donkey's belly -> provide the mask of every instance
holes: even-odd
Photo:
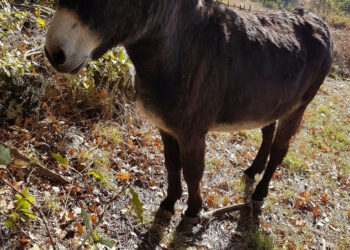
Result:
[[[248,122],[232,123],[233,124],[228,123],[224,123],[214,124],[215,125],[210,128],[211,131],[226,132],[234,132],[244,130],[256,129],[261,128],[269,124],[269,122],[251,121],[246,121]]]
[[[139,97],[136,102],[136,108],[139,114],[140,112],[141,116],[145,118],[158,128],[166,132],[174,137],[176,137],[176,135],[166,124],[161,117],[157,115],[157,114],[146,108],[142,100]]]

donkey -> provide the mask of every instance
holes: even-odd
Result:
[[[251,180],[265,170],[263,177],[250,198],[254,201],[262,201],[268,195],[268,186],[275,171],[287,153],[291,138],[296,134],[307,106],[314,97],[326,77],[331,65],[332,57],[332,42],[327,25],[312,14],[300,9],[291,13],[283,11],[276,14],[255,14],[232,10],[211,0],[59,0],[55,14],[47,33],[45,51],[48,59],[56,70],[61,72],[75,74],[83,68],[89,58],[97,59],[114,46],[123,45],[135,66],[137,75],[136,87],[137,91],[137,105],[140,111],[159,128],[164,147],[165,164],[168,176],[168,190],[166,198],[161,202],[157,215],[161,217],[162,212],[171,216],[174,212],[174,204],[182,195],[181,177],[182,173],[188,186],[188,206],[181,223],[198,222],[197,218],[202,207],[200,184],[204,170],[205,138],[208,131],[238,131],[244,129],[262,128],[263,141],[257,155],[251,166],[244,172]]]

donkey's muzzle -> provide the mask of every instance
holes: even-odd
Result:
[[[45,46],[45,53],[49,61],[55,68],[59,68],[59,66],[64,64],[65,63],[67,59],[66,54],[63,49],[59,48],[56,48],[53,52],[49,53]]]

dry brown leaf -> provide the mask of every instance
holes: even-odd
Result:
[[[214,202],[215,196],[214,195],[210,195],[207,199],[207,203],[208,207],[212,207],[211,208],[214,206]]]
[[[273,178],[277,178],[276,179],[280,177],[280,174],[276,172],[273,174]]]
[[[60,222],[63,223],[66,221],[66,213],[63,213],[62,218],[61,216]]]
[[[325,147],[321,149],[322,152],[327,153],[330,151],[328,148]]]
[[[121,172],[117,174],[116,177],[117,179],[122,180],[129,180],[130,178],[130,174],[126,172]]]
[[[305,204],[305,202],[301,199],[297,199],[295,203],[295,206],[298,208],[303,208]]]
[[[97,205],[93,204],[89,206],[88,207],[89,212],[93,212],[92,213],[96,212],[96,206]]]
[[[91,215],[91,220],[94,225],[96,225],[97,217],[96,215]]]
[[[225,196],[223,201],[224,205],[228,205],[230,203],[230,199],[226,196]]]
[[[77,239],[76,238],[72,238],[72,243],[75,245],[77,245]]]
[[[312,194],[311,190],[309,193],[305,192],[299,193],[299,196],[304,198],[307,199],[312,195]]]
[[[72,148],[69,153],[72,157],[76,151],[74,148]]]
[[[321,201],[325,203],[326,202],[328,197],[327,198],[327,194],[324,194],[321,199]]]
[[[22,243],[28,243],[30,240],[26,238],[21,238],[20,241]]]
[[[81,235],[82,235],[83,231],[83,227],[80,223],[76,223],[75,225],[77,229],[78,234]]]
[[[74,219],[74,213],[73,212],[69,212],[68,214],[68,218],[72,220]]]

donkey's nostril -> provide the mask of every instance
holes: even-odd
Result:
[[[63,50],[59,48],[57,48],[51,55],[50,53],[45,46],[44,50],[47,57],[51,64],[56,67],[65,63],[66,59],[66,56]]]
[[[53,64],[57,66],[65,63],[66,59],[66,56],[63,50],[59,48],[53,53],[52,58]]]

